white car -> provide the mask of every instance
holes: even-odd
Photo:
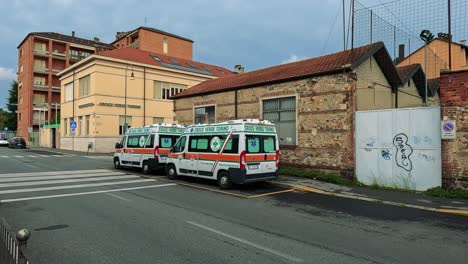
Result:
[[[8,146],[9,145],[9,141],[6,139],[0,139],[0,146]]]

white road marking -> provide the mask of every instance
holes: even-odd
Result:
[[[103,169],[97,169],[95,170],[80,170],[60,171],[56,171],[38,172],[18,173],[14,173],[0,174],[0,178],[15,177],[39,176],[58,175],[80,174],[85,173],[94,173],[107,172],[111,172],[111,170]]]
[[[69,175],[58,175],[44,176],[12,177],[0,177],[0,183],[5,182],[16,182],[35,181],[43,180],[58,179],[65,179],[80,178],[93,177],[108,176],[129,175],[124,173],[118,172],[105,172],[103,173],[89,173],[74,175],[75,174]]]
[[[0,203],[6,203],[18,201],[36,200],[43,199],[58,198],[63,197],[78,196],[94,194],[106,193],[115,192],[144,189],[153,188],[172,186],[176,185],[178,184],[171,183],[169,184],[152,185],[146,186],[134,187],[115,189],[87,192],[76,193],[62,194],[57,195],[37,196],[33,197],[17,198],[0,200]]]
[[[198,227],[212,232],[222,236],[227,237],[234,240],[251,246],[256,248],[270,253],[296,262],[303,262],[303,260],[299,258],[294,257],[278,251],[265,247],[255,243],[223,232],[191,221],[186,221],[187,223]]]
[[[0,155],[0,157],[5,158],[9,158],[9,156],[2,155],[1,157]]]
[[[54,190],[71,189],[77,188],[94,187],[100,186],[117,185],[123,184],[140,183],[154,181],[153,179],[142,179],[140,180],[132,180],[124,181],[110,182],[102,183],[80,184],[76,185],[58,186],[50,187],[36,188],[20,189],[8,190],[0,191],[0,194],[19,193],[29,192],[42,191]]]
[[[38,156],[32,155],[28,155],[28,157],[33,158],[37,157]]]
[[[96,177],[92,178],[76,179],[66,179],[56,180],[36,181],[22,182],[8,183],[0,184],[0,188],[12,187],[25,186],[50,185],[48,184],[61,184],[79,182],[103,181],[109,180],[122,179],[139,178],[138,176],[130,175],[126,176],[118,176]]]
[[[109,193],[105,193],[108,195],[113,197],[124,201],[129,202],[130,200],[123,197],[119,196],[115,194]]]
[[[48,155],[39,155],[37,156],[44,157],[51,157]]]
[[[14,155],[15,158],[23,158],[23,156],[18,155]]]

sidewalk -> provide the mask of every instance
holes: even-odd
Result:
[[[375,189],[367,187],[346,186],[329,183],[311,179],[291,176],[281,176],[276,180],[271,183],[302,191],[317,193],[325,195],[336,196],[350,199],[354,199],[381,203],[398,206],[409,207],[418,209],[463,215],[468,217],[468,200],[456,199],[451,199],[429,196],[422,193],[413,192],[395,191],[379,189]]]
[[[100,153],[88,152],[90,153],[79,151],[68,150],[62,149],[58,149],[43,147],[28,147],[29,149],[43,151],[51,152],[55,153],[66,154],[71,154],[79,156],[105,156],[112,157],[114,153]]]

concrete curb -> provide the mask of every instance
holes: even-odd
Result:
[[[417,209],[435,212],[460,215],[468,217],[468,210],[447,209],[441,208],[423,206],[411,204],[390,201],[373,198],[359,196],[355,195],[339,193],[335,193],[301,185],[292,185],[279,182],[275,181],[270,181],[272,184],[288,188],[292,188],[298,191],[301,191],[315,193],[325,195],[338,197],[350,199],[359,200],[378,203],[390,205]]]

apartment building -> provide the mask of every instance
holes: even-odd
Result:
[[[55,123],[55,118],[59,121],[60,101],[60,82],[57,73],[79,61],[99,51],[114,49],[113,45],[102,43],[97,37],[92,40],[76,37],[74,31],[70,36],[52,32],[33,32],[28,34],[18,46],[18,135],[24,137],[28,142],[31,138],[32,132],[39,131],[39,127],[45,124]]]

